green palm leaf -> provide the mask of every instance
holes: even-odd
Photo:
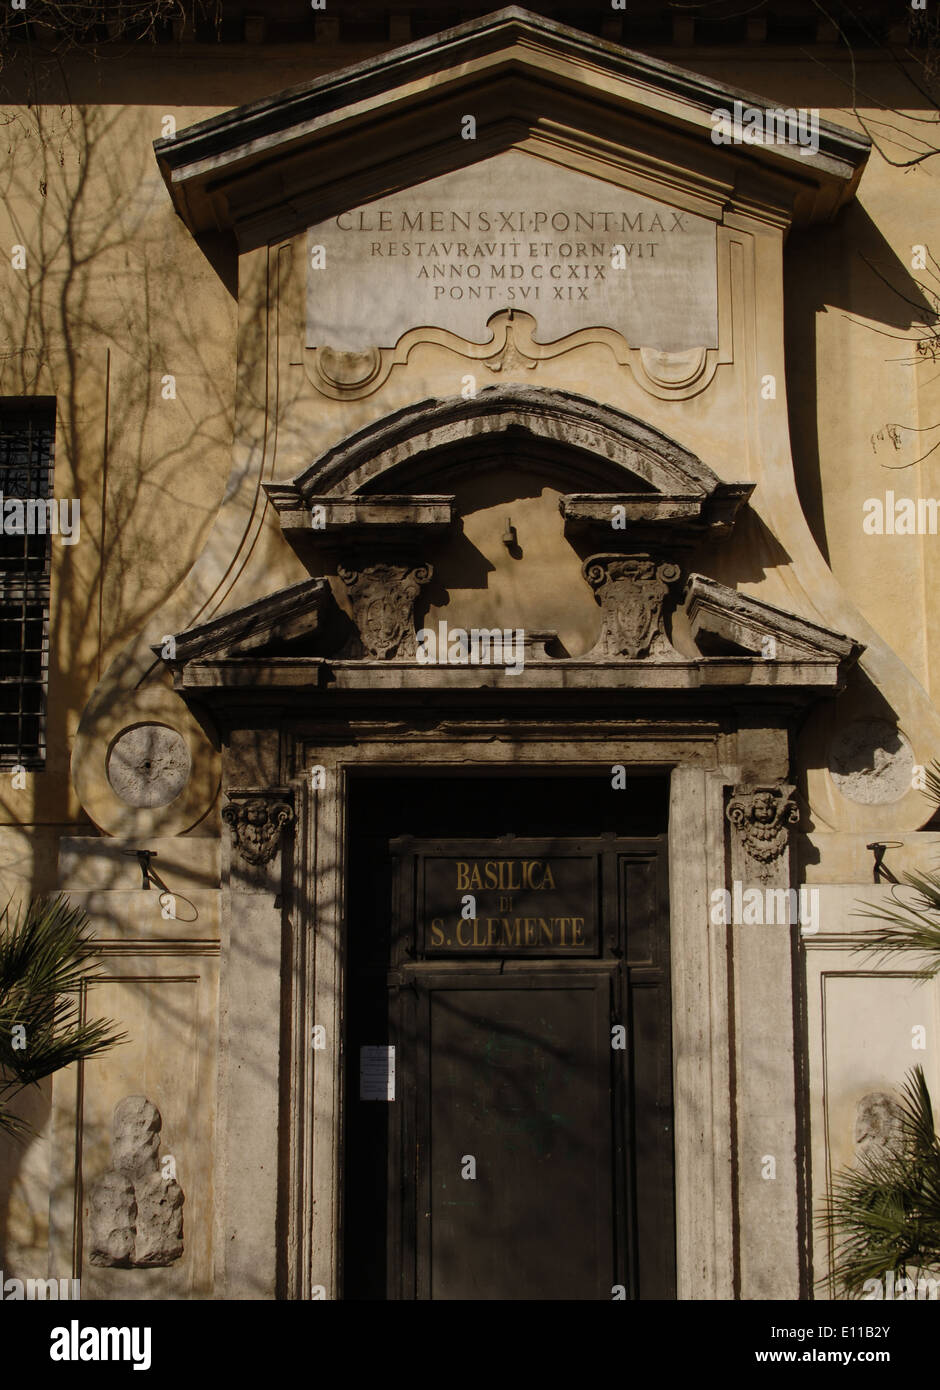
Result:
[[[836,1173],[821,1217],[833,1244],[831,1275],[840,1289],[850,1295],[858,1295],[868,1279],[882,1280],[889,1270],[932,1268],[940,1264],[940,1140],[935,1132],[932,1105],[923,1070],[919,1065],[910,1072],[901,1095],[898,1134],[887,1147],[861,1156],[855,1166]]]
[[[11,1102],[20,1091],[67,1066],[100,1054],[125,1039],[126,1034],[116,1032],[110,1019],[83,1020],[82,992],[95,978],[96,946],[85,911],[71,906],[66,898],[35,899],[11,921],[9,902],[0,914],[0,1131],[13,1135],[28,1133],[30,1127],[12,1113]]]

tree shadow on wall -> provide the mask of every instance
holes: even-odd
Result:
[[[853,200],[831,225],[791,231],[784,253],[786,377],[792,452],[797,489],[802,507],[820,551],[829,563],[819,445],[819,409],[827,404],[818,397],[819,365],[817,348],[817,315],[836,311],[867,322],[854,325],[852,333],[883,333],[884,360],[913,358],[914,349],[910,329],[933,320],[933,309],[910,272],[893,250],[862,206]],[[832,395],[844,388],[838,381],[827,382],[826,391]]]

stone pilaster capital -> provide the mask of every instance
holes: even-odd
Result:
[[[792,798],[793,784],[744,784],[735,789],[725,811],[735,834],[738,849],[743,853],[748,870],[761,879],[771,879],[785,863],[784,855],[788,844],[791,827],[799,822],[799,808]]]
[[[254,869],[262,869],[270,864],[279,851],[283,830],[294,822],[291,788],[248,788],[227,791],[228,803],[222,810],[222,818],[229,827],[233,852],[246,865]]]

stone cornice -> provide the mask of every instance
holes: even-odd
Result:
[[[327,581],[315,578],[292,586],[175,637],[175,655],[164,657],[179,692],[227,688],[264,691],[410,690],[429,693],[491,688],[522,691],[575,690],[697,691],[723,688],[735,700],[839,690],[865,647],[856,641],[697,574],[689,575],[683,597],[683,615],[702,655],[690,656],[674,649],[663,636],[640,658],[608,646],[581,657],[550,657],[545,650],[546,633],[529,633],[523,670],[510,675],[504,663],[427,664],[416,659],[409,612],[415,596],[430,575],[430,568],[383,563],[342,572],[348,587],[366,586],[369,612],[381,593],[379,629],[364,634],[392,649],[372,652],[367,639],[361,656],[336,649],[338,611]],[[585,562],[599,568],[591,585],[612,581],[600,561],[636,568],[638,558],[611,553]],[[678,575],[678,566],[650,561],[666,589]],[[628,598],[619,577],[608,602],[618,612]],[[310,655],[309,638],[319,644]],[[302,641],[301,655],[290,650]]]
[[[359,148],[337,179],[338,143],[369,133],[373,148],[377,123],[408,184],[520,142],[539,130],[550,145],[559,134],[546,116],[545,94],[551,89],[554,107],[560,99],[609,108],[621,121],[659,124],[664,140],[683,136],[699,149],[715,199],[737,186],[736,169],[757,164],[782,181],[770,198],[804,221],[830,217],[852,194],[871,147],[864,136],[820,120],[818,153],[808,154],[788,144],[742,145],[719,150],[710,142],[711,112],[739,101],[760,110],[774,109],[775,103],[512,7],[209,119],[154,144],[155,154],[177,210],[193,233],[229,228],[244,248],[298,232],[332,207],[353,206],[390,190],[389,158],[365,175],[368,151]],[[413,121],[414,113],[466,102],[474,92],[488,103],[488,133],[470,150],[457,139],[441,150],[439,120]],[[421,163],[426,148],[435,167],[408,176],[407,158]],[[568,120],[564,142],[578,142],[579,130]],[[586,151],[597,145],[594,132],[587,134]]]
[[[278,515],[283,531],[304,531],[314,540],[335,541],[380,540],[385,534],[398,543],[444,534],[452,527],[455,517],[455,497],[451,495],[386,496],[373,494],[343,499],[313,496],[305,497],[297,484],[265,484],[265,490]]]
[[[300,582],[184,632],[174,637],[175,655],[166,659],[170,667],[223,654],[227,657],[245,654],[279,640],[289,642],[319,632],[336,610],[329,584],[325,579],[315,578]],[[159,656],[164,655],[161,645],[151,648]]]
[[[504,702],[508,695],[549,697],[582,702],[588,693],[640,700],[668,695],[676,699],[707,694],[725,706],[764,702],[781,705],[806,704],[822,694],[835,692],[843,682],[842,664],[835,659],[765,661],[758,657],[708,657],[663,661],[613,659],[605,662],[575,658],[534,660],[515,676],[498,666],[425,666],[414,660],[394,661],[272,657],[259,662],[243,658],[192,661],[174,674],[174,687],[180,694],[215,703],[230,697],[237,702],[263,703],[276,693],[279,703],[289,699],[307,707],[314,697],[319,708],[355,691],[371,701],[384,696],[410,697],[419,703],[456,698],[482,699],[491,692]]]

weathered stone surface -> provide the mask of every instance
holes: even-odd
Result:
[[[359,569],[340,567],[338,573],[347,588],[353,608],[353,615],[358,633],[360,650],[350,650],[344,654],[352,656],[364,655],[379,660],[395,657],[414,658],[416,651],[414,616],[414,604],[422,588],[431,579],[432,569],[430,565],[395,564],[382,562]]]
[[[840,793],[851,801],[864,805],[889,804],[900,800],[910,791],[914,759],[908,741],[894,725],[883,719],[856,719],[838,731],[832,742],[829,759],[830,774]]]
[[[231,830],[234,849],[249,866],[257,867],[269,864],[277,852],[282,829],[293,820],[293,809],[285,802],[272,799],[262,794],[231,802],[222,809],[222,817]]]
[[[90,1223],[91,1229],[90,1260],[93,1265],[127,1267],[133,1264],[137,1210],[134,1184],[120,1173],[109,1170],[91,1186],[89,1194]]]
[[[115,1106],[112,1124],[112,1156],[114,1168],[101,1176],[89,1189],[89,1210],[91,1230],[90,1263],[100,1266],[127,1267],[167,1266],[183,1254],[182,1208],[185,1196],[175,1178],[161,1174],[159,1153],[162,1118],[157,1107],[144,1096],[128,1096]]]
[[[902,1109],[897,1099],[887,1092],[880,1091],[867,1093],[858,1101],[854,1137],[858,1156],[869,1155],[873,1157],[897,1147],[903,1133],[901,1125]]]
[[[183,1254],[182,1226],[183,1222],[182,1209],[184,1198],[180,1185],[172,1178],[166,1178],[159,1172],[152,1172],[136,1183],[137,1209],[137,1229],[134,1264],[140,1267],[169,1265]]]
[[[162,1122],[159,1110],[144,1096],[129,1096],[115,1106],[113,1122],[112,1154],[115,1170],[133,1181],[152,1171],[157,1166]]]
[[[119,735],[113,744],[107,762],[107,776],[113,790],[126,804],[137,807],[155,807],[167,805],[175,799],[183,789],[190,775],[192,762],[186,741],[176,730],[162,724],[145,723],[129,729]]]

